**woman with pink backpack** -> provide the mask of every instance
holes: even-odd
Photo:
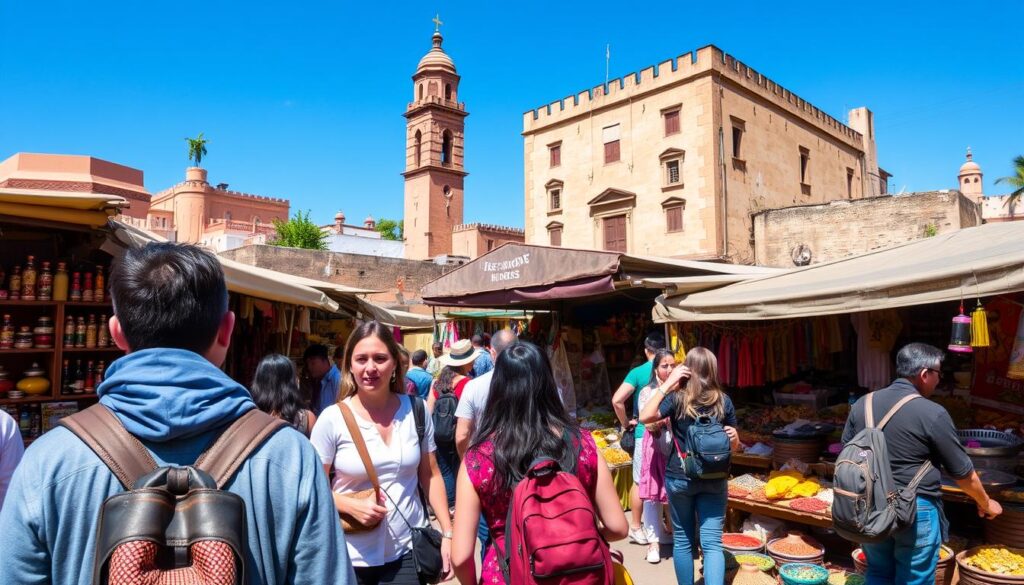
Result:
[[[613,577],[608,542],[625,538],[629,528],[606,464],[589,433],[581,432],[562,404],[547,356],[536,346],[522,341],[514,343],[499,355],[494,371],[487,406],[457,478],[457,501],[452,556],[456,577],[462,585],[476,584],[474,553],[478,521],[482,510],[494,542],[486,553],[479,583],[527,585],[558,577],[561,583],[611,585]]]

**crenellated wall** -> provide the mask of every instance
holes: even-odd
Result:
[[[796,115],[859,148],[862,138],[859,133],[772,80],[712,44],[693,51],[586,90],[524,113],[524,135],[557,123],[569,121],[578,116],[587,115],[593,110],[611,106],[675,85],[685,83],[696,77],[715,73],[744,87],[776,106]]]

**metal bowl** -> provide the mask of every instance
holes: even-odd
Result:
[[[1024,441],[1014,435],[998,431],[986,429],[969,429],[957,431],[961,443],[966,445],[967,441],[976,441],[981,443],[982,447],[964,447],[969,456],[985,457],[1011,457],[1017,454],[1024,445]]]

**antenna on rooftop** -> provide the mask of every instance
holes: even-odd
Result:
[[[607,85],[609,78],[609,74],[610,52],[610,44],[606,44],[606,68],[605,85]]]

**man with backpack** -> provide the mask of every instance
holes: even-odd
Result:
[[[222,270],[215,256],[195,246],[155,243],[127,251],[110,278],[114,316],[109,321],[113,341],[128,354],[111,364],[97,392],[100,404],[70,417],[32,444],[15,474],[0,517],[0,564],[4,583],[51,583],[62,585],[172,579],[184,583],[356,583],[342,532],[319,458],[308,441],[294,429],[279,426],[257,409],[246,389],[220,371],[235,327]],[[155,521],[154,502],[165,509],[162,521]]]
[[[844,448],[837,461],[833,510],[835,528],[840,535],[863,544],[868,563],[867,584],[927,585],[934,582],[940,546],[947,536],[947,524],[943,511],[941,496],[940,466],[976,502],[979,516],[992,519],[1002,512],[1000,504],[988,497],[959,438],[948,412],[940,405],[927,399],[939,384],[944,353],[939,349],[923,343],[910,343],[899,351],[896,361],[898,379],[889,386],[860,398],[851,409],[842,437]]]

